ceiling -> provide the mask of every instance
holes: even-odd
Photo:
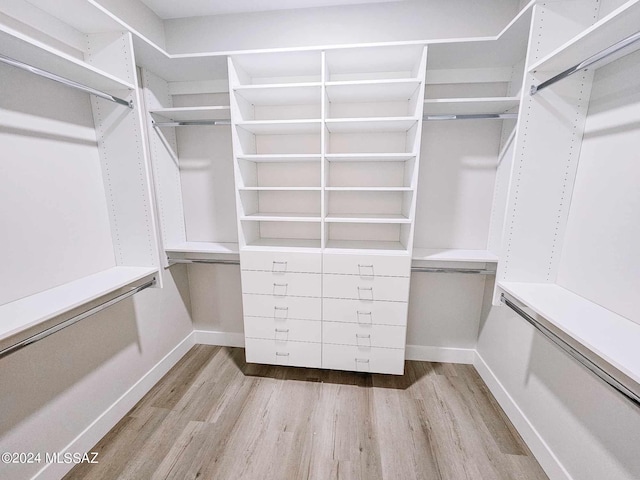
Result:
[[[165,19],[225,14],[268,11],[346,5],[405,1],[403,0],[185,0],[181,1],[169,0],[141,0],[161,18]]]

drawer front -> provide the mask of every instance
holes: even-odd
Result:
[[[255,271],[241,271],[242,292],[248,294],[262,294],[280,298],[289,296],[310,297],[321,297],[321,281],[322,275],[318,274],[292,273],[278,273]]]
[[[404,373],[404,349],[378,348],[372,347],[370,348],[351,346],[324,344],[322,350],[322,367],[328,369],[367,372],[374,373],[396,374],[401,375]]]
[[[241,270],[250,270],[276,272],[322,273],[322,253],[302,253],[262,251],[240,251]]]
[[[265,295],[243,294],[243,308],[245,316],[268,317],[276,319],[294,319],[321,320],[322,314],[321,306],[323,301],[319,298],[303,297],[281,297],[270,295]]]
[[[364,277],[348,275],[333,275],[325,274],[323,277],[323,296],[327,298],[341,298],[371,301],[379,300],[384,301],[391,301],[408,302],[410,279],[401,277]]]
[[[245,337],[250,338],[266,339],[286,343],[290,341],[309,342],[322,342],[321,321],[307,320],[278,319],[263,317],[245,317],[244,320]]]
[[[409,277],[411,269],[411,257],[408,255],[362,255],[340,254],[324,254],[323,259],[324,273],[335,274],[357,275],[365,277],[370,276],[386,276]]]
[[[404,349],[405,345],[406,331],[404,326],[377,325],[352,323],[330,322],[323,322],[322,336],[324,344],[332,344],[347,345],[363,347],[379,347]]]
[[[273,340],[245,338],[245,349],[246,361],[250,363],[307,367],[312,368],[321,368],[321,343],[296,342],[292,341],[282,342]]]
[[[377,301],[375,302],[359,300],[325,298],[323,301],[323,310],[322,312],[323,320],[333,322],[344,322],[364,324],[385,325],[396,325],[405,326],[407,322],[408,307],[408,303],[402,302],[393,302]]]

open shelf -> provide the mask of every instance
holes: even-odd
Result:
[[[366,162],[377,161],[387,162],[392,161],[407,161],[415,158],[416,154],[406,153],[335,153],[331,154],[329,153],[325,155],[326,160],[332,162],[347,162],[362,161]]]
[[[201,107],[179,107],[155,109],[149,111],[150,113],[160,115],[174,122],[185,121],[214,120],[226,120],[230,119],[230,106],[203,106]]]
[[[326,82],[326,89],[327,96],[330,102],[347,103],[408,101],[420,86],[420,80],[416,78],[408,79],[368,80],[356,81]]]
[[[27,36],[4,25],[0,25],[0,54],[65,78],[99,90],[110,92],[124,89],[131,90],[135,88],[133,84],[120,79],[72,56],[51,47]]]
[[[424,102],[424,115],[452,115],[475,114],[498,114],[505,113],[519,105],[519,97],[487,97],[483,98],[449,98],[427,99]]]
[[[320,103],[321,99],[321,82],[309,82],[304,83],[253,85],[238,86],[234,88],[235,93],[250,103],[256,105],[292,105]]]
[[[637,349],[640,344],[640,325],[578,295],[556,284],[523,283],[515,282],[499,282],[498,286],[507,293],[545,319],[554,330],[558,330],[585,348],[600,360],[622,373],[636,383],[635,391],[640,393],[640,356]]]
[[[320,239],[314,239],[266,238],[260,238],[248,243],[244,248],[246,250],[251,250],[253,246],[257,250],[263,250],[268,249],[286,252],[294,252],[302,250],[309,253],[309,249],[320,251]]]
[[[393,241],[358,240],[327,240],[326,249],[332,251],[327,253],[342,253],[342,251],[361,250],[367,250],[367,253],[378,253],[382,254],[393,253],[407,253],[407,249],[401,242]]]
[[[281,186],[283,187],[276,186],[262,187],[258,186],[256,187],[238,187],[238,191],[304,191],[321,191],[321,187],[289,187]]]
[[[114,267],[15,301],[4,305],[0,306],[0,348],[5,348],[28,337],[65,320],[65,314],[70,317],[78,313],[78,309],[95,301],[105,302],[123,293],[123,289],[144,284],[157,274],[157,269],[150,267]]]
[[[497,263],[498,257],[494,254],[486,250],[452,249],[427,249],[414,247],[412,257],[414,261],[454,262]]]
[[[239,247],[237,243],[203,242],[196,242],[189,241],[164,247],[169,259],[202,260],[239,260]]]
[[[325,123],[327,128],[330,133],[352,133],[365,132],[369,133],[384,132],[402,132],[407,131],[414,126],[419,119],[412,117],[382,117],[380,118],[352,118],[326,119]]]
[[[262,222],[266,221],[279,222],[321,222],[321,217],[316,214],[302,213],[287,213],[275,212],[271,213],[261,212],[242,216],[241,215],[240,220],[245,221],[258,221]]]
[[[531,66],[529,71],[536,72],[558,73],[580,63],[584,60],[625,38],[637,32],[640,28],[640,0],[627,3],[600,20],[577,36]],[[633,48],[638,49],[640,45],[636,44],[624,50],[629,53]]]
[[[351,214],[341,213],[339,214],[330,214],[325,217],[325,222],[330,223],[375,223],[392,224],[411,223],[412,220],[401,214]]]
[[[237,159],[261,163],[261,162],[268,163],[297,162],[316,162],[321,160],[321,154],[246,154],[244,155],[237,155]]]
[[[409,192],[414,189],[411,187],[325,187],[325,191],[350,192]]]
[[[284,120],[250,121],[237,122],[236,125],[249,132],[260,135],[274,135],[297,134],[320,133],[321,119],[303,119],[301,120]]]

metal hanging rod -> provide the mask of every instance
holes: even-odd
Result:
[[[35,74],[62,84],[88,93],[124,106],[133,109],[133,102],[122,99],[93,88],[65,78],[55,74],[21,62],[12,58],[0,54],[0,62],[10,65]]]
[[[154,285],[156,281],[155,277],[148,282],[138,286],[107,301],[89,309],[62,322],[44,330],[4,349],[0,350],[0,358],[7,356],[55,333],[74,324],[119,302],[145,289]]]
[[[228,120],[196,120],[192,121],[187,121],[165,122],[160,122],[152,121],[153,128],[166,127],[192,126],[218,125],[230,125],[232,121]]]
[[[640,408],[640,396],[606,371],[543,324],[537,319],[529,314],[502,293],[501,296],[501,301],[529,323],[548,339],[561,349],[602,380],[621,394],[636,406]]]
[[[423,115],[423,121],[432,121],[455,120],[466,120],[489,119],[498,119],[502,120],[507,119],[517,119],[517,113],[502,113],[498,114],[455,114],[449,115],[445,114],[433,115]]]
[[[588,69],[596,66],[612,55],[621,51],[636,42],[640,41],[640,32],[636,32],[636,33],[595,54],[578,64],[537,85],[532,85],[530,91],[532,96],[541,90],[579,71]],[[609,61],[615,60],[615,58],[610,58]]]

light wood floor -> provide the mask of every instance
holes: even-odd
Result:
[[[80,464],[64,478],[71,479],[213,479],[218,480],[379,479],[522,480],[547,478],[472,366],[407,361],[404,377],[246,364],[243,349],[197,345],[92,449],[99,452],[99,465]]]

